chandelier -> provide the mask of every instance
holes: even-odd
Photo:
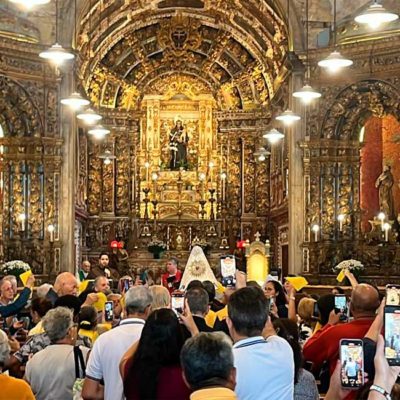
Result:
[[[380,27],[380,25],[394,21],[398,19],[399,15],[386,10],[384,7],[375,0],[374,0],[373,4],[370,5],[368,9],[364,12],[356,16],[355,19],[356,23],[365,24],[369,25],[372,29],[376,29]]]

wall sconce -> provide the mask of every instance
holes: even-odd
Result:
[[[18,219],[20,231],[23,232],[25,231],[25,225],[26,215],[24,213],[20,213],[22,214],[19,214]]]
[[[54,238],[55,226],[53,224],[49,224],[47,229],[49,233],[50,239],[50,243],[53,243],[54,242]]]
[[[315,224],[314,224],[311,229],[314,233],[314,241],[317,242],[318,240],[318,236],[320,229],[319,225]]]

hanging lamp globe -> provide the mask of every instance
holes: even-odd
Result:
[[[263,138],[267,139],[270,142],[268,143],[274,144],[278,143],[280,140],[284,138],[284,134],[280,132],[275,128],[272,129],[263,135]]]
[[[109,165],[115,158],[116,160],[116,156],[112,154],[113,153],[109,150],[105,150],[99,157],[101,159],[103,159],[104,164]]]
[[[380,4],[378,4],[376,0],[374,0],[373,4],[370,5],[368,9],[364,12],[356,16],[355,19],[356,22],[362,24],[368,24],[371,28],[375,29],[379,28],[380,25],[394,21],[398,19],[399,15],[395,13],[388,11]]]
[[[318,62],[318,65],[323,68],[325,68],[332,72],[337,72],[339,69],[348,67],[352,65],[353,61],[342,56],[339,52],[335,50],[329,54],[329,56],[322,60]]]
[[[103,139],[106,135],[110,133],[110,130],[106,128],[101,125],[96,125],[96,126],[88,130],[88,134],[89,134],[95,138],[95,139],[99,140]]]
[[[84,111],[78,114],[77,113],[77,118],[81,120],[87,124],[87,125],[91,125],[101,120],[102,118],[102,116],[94,111],[92,108],[89,108]]]
[[[59,44],[55,43],[48,49],[40,53],[39,56],[57,65],[59,65],[66,61],[71,60],[75,57],[74,54],[69,52],[65,49]]]
[[[90,101],[84,98],[77,92],[73,92],[71,95],[66,98],[62,99],[61,100],[61,104],[68,106],[74,110],[76,110],[82,107],[86,106],[90,104]]]
[[[288,109],[281,114],[274,118],[279,121],[284,123],[286,125],[290,125],[295,122],[300,120],[302,118],[289,109]]]
[[[294,98],[298,98],[305,104],[309,104],[312,100],[320,98],[323,95],[314,89],[307,83],[301,88],[301,89],[293,93]]]
[[[40,5],[48,4],[51,1],[49,0],[8,0],[12,3],[20,5],[24,7],[25,8],[29,9],[35,6]]]
[[[254,153],[255,159],[261,162],[265,161],[266,159],[271,153],[262,146]]]

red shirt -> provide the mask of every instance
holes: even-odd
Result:
[[[182,276],[182,272],[179,270],[178,269],[175,275],[170,275],[168,272],[163,274],[161,278],[162,280],[162,285],[168,289],[170,293],[170,294],[174,291],[178,289]],[[175,276],[175,280],[172,282],[168,282],[168,280],[166,280],[172,276]]]
[[[362,339],[369,329],[374,319],[364,319],[354,320],[348,323],[340,324],[334,326],[330,325],[325,326],[308,339],[304,346],[303,350],[304,360],[313,362],[313,370],[318,371],[325,360],[329,360],[330,374],[332,375],[339,357],[339,341],[342,339]],[[354,391],[345,399],[350,399],[355,397],[356,391]]]

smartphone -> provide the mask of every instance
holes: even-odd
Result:
[[[140,274],[140,278],[139,278],[142,283],[142,284],[146,284],[148,280],[148,278],[147,271],[145,271]]]
[[[222,286],[227,287],[235,287],[236,283],[236,263],[235,256],[231,255],[220,256],[221,278],[222,276],[221,282]]]
[[[133,283],[131,279],[124,279],[123,282],[123,289],[125,293],[131,288]]]
[[[384,321],[385,343],[385,356],[390,366],[400,366],[400,306],[385,306],[384,315]]]
[[[182,292],[175,292],[171,294],[171,306],[174,311],[178,314],[180,314],[183,312],[184,304],[184,293]]]
[[[399,306],[400,304],[400,285],[391,284],[387,284],[389,285],[386,285],[386,303],[387,307],[388,305]]]
[[[312,317],[315,319],[319,319],[320,317],[320,315],[317,302],[315,302],[313,308],[313,313]]]
[[[357,389],[364,385],[364,362],[363,341],[360,339],[342,339],[340,342],[340,357],[341,369],[340,374],[342,387],[349,389]]]
[[[337,313],[341,313],[340,320],[344,321],[348,319],[348,306],[346,296],[341,294],[337,294],[336,296],[335,294],[335,300],[334,305],[336,314]]]
[[[107,301],[105,304],[105,321],[109,322],[113,321],[114,316],[113,305],[113,301]]]

